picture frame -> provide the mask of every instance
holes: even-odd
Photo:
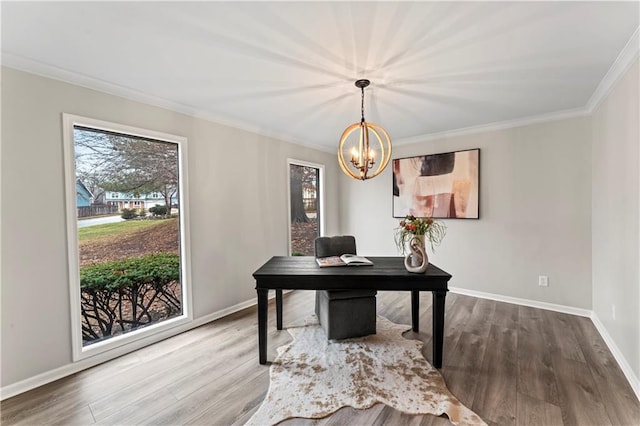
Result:
[[[480,148],[394,159],[392,163],[393,186],[392,191],[392,209],[394,218],[402,218],[408,215],[419,217],[470,219],[479,219],[479,184]]]

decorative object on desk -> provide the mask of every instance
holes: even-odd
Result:
[[[340,139],[338,153],[338,160],[341,168],[345,174],[355,179],[362,180],[373,178],[382,172],[390,161],[392,148],[390,138],[385,129],[376,124],[365,121],[364,114],[364,88],[370,85],[370,81],[366,79],[362,79],[355,82],[356,87],[361,88],[361,121],[350,125],[343,133]],[[357,130],[359,130],[358,137],[349,139],[349,136]],[[371,139],[374,145],[370,145],[370,134],[376,137]],[[376,160],[378,161],[378,166],[373,170]],[[345,156],[350,156],[350,161],[346,160]],[[376,146],[380,153],[375,152]],[[375,156],[379,156],[378,160]]]
[[[446,234],[446,226],[440,221],[430,218],[417,218],[412,215],[408,215],[401,221],[396,229],[395,242],[400,251],[405,254],[408,246],[409,252],[405,258],[405,267],[409,272],[420,273],[424,273],[429,265],[428,257],[425,245],[425,240],[429,241],[433,252],[435,246],[439,245]]]
[[[278,355],[270,367],[270,383],[268,392],[263,402],[247,424],[252,425],[273,425],[289,418],[324,418],[346,405],[358,409],[367,409],[380,402],[402,412],[415,415],[447,415],[452,424],[485,425],[481,418],[463,404],[448,390],[441,374],[426,361],[421,351],[423,345],[422,341],[405,339],[402,335],[411,326],[395,324],[380,315],[377,320],[378,327],[375,335],[338,341],[327,340],[314,315],[307,322],[306,326],[286,329],[293,335],[293,342],[277,349]]]
[[[404,260],[405,267],[409,272],[416,273],[424,273],[428,266],[429,262],[424,240],[424,235],[415,235],[409,240],[408,247],[411,253],[406,256]]]
[[[469,150],[403,158],[393,160],[393,216],[398,218],[409,214],[426,217],[475,219],[479,219],[479,149]]]

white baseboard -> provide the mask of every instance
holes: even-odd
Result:
[[[628,362],[609,334],[606,328],[597,315],[592,311],[591,319],[609,349],[618,363],[639,401],[640,401],[640,381],[633,371],[633,370]]]
[[[563,305],[549,303],[495,294],[472,290],[470,290],[454,287],[449,287],[449,290],[454,293],[503,302],[547,310],[564,313],[585,317],[591,317],[592,311],[590,310]]]
[[[449,287],[450,291],[454,293],[503,302],[542,309],[586,317],[590,318],[602,338],[616,360],[626,378],[633,390],[637,398],[640,400],[640,382],[634,373],[630,365],[607,331],[604,325],[593,311],[579,308],[525,299],[506,296],[454,287]]]
[[[72,363],[57,368],[0,388],[0,401],[4,400],[68,376],[123,355],[157,342],[184,332],[257,304],[257,299],[254,298],[213,313],[198,318],[186,324],[183,324],[157,334],[94,356]],[[273,293],[268,299],[273,299],[276,295]],[[285,294],[290,291],[284,291]]]

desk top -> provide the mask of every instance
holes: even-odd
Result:
[[[409,273],[404,266],[404,257],[376,257],[366,256],[375,264],[371,266],[341,266],[320,268],[312,256],[274,256],[252,275],[256,280],[256,289],[323,289],[327,290],[348,289],[399,290],[447,290],[451,275],[430,263],[427,270],[424,274]]]

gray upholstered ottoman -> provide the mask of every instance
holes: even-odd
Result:
[[[316,313],[328,339],[341,339],[364,336],[376,333],[376,290],[336,291],[330,291],[318,290],[316,296]]]

